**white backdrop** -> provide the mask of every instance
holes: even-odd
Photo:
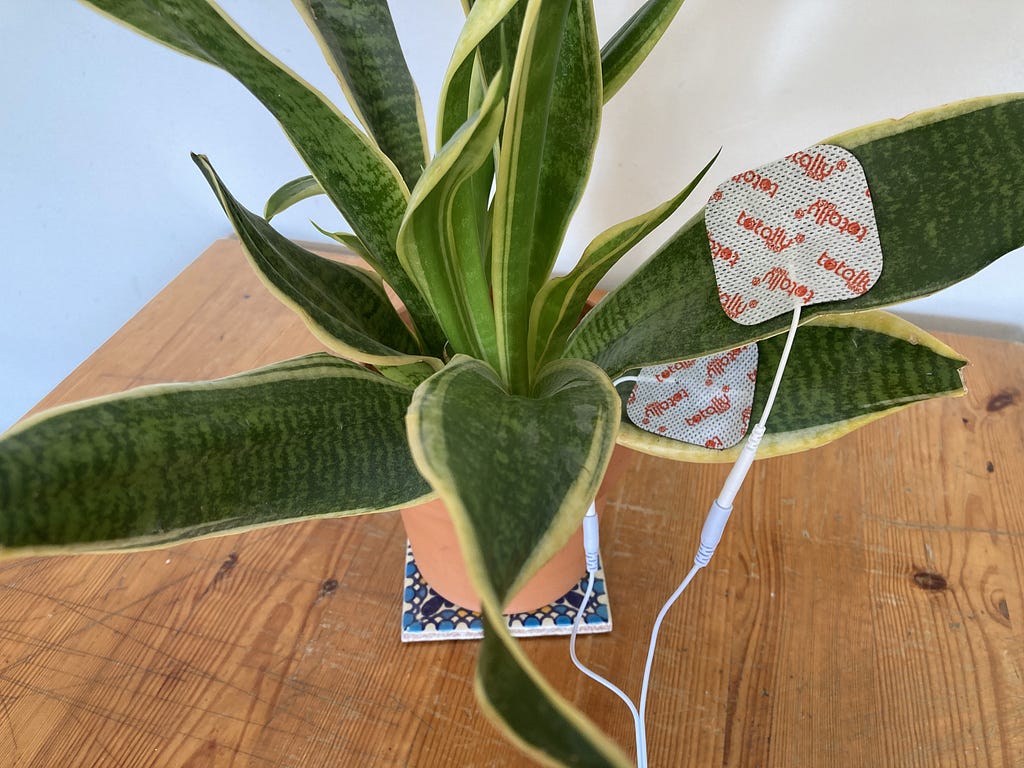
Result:
[[[187,155],[190,150],[207,153],[237,198],[257,211],[279,183],[305,173],[300,161],[263,108],[224,73],[150,43],[70,0],[0,1],[0,252],[0,430],[6,428],[141,307],[213,240],[231,232],[212,194]],[[558,266],[567,270],[593,234],[658,204],[679,189],[719,147],[725,148],[716,167],[688,204],[623,262],[606,282],[614,285],[696,210],[716,182],[742,169],[776,158],[848,128],[970,96],[1024,90],[1024,4],[1019,0],[759,0],[687,0],[673,27],[637,76],[608,104],[592,180]],[[948,319],[942,325],[1024,338],[1019,294],[1024,278],[1024,259],[1018,250],[957,287],[903,307],[910,312]],[[440,81],[462,17],[458,0],[395,0],[392,7],[432,127]],[[225,0],[222,4],[257,40],[333,99],[341,93],[290,3],[279,0]],[[289,237],[318,239],[308,220],[340,228],[338,215],[320,201],[308,201],[275,220]],[[603,40],[641,4],[639,0],[597,0]]]

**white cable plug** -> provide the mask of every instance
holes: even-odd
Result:
[[[600,566],[599,549],[599,529],[595,503],[591,503],[583,520],[584,547],[588,574],[587,586],[574,620],[570,637],[570,656],[573,663],[582,673],[605,687],[620,698],[628,707],[633,718],[638,759],[638,768],[646,768],[647,763],[640,714],[633,702],[621,689],[580,662],[575,649],[577,635],[587,605],[592,594],[596,573]]]
[[[599,569],[599,527],[595,503],[591,503],[585,515],[583,522],[583,531],[586,566],[588,573],[592,575]]]

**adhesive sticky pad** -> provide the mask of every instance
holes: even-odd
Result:
[[[740,324],[752,325],[793,310],[795,306],[849,299],[863,294],[878,280],[883,263],[870,193],[862,166],[850,152],[835,145],[818,145],[762,167],[739,174],[719,186],[706,204],[705,219],[721,304],[727,315]]]
[[[637,382],[627,402],[627,415],[633,424],[647,431],[676,440],[715,449],[729,448],[739,442],[746,433],[750,418],[757,372],[758,350],[756,343],[713,355],[641,369]]]

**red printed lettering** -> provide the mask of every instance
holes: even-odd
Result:
[[[722,394],[713,398],[711,403],[706,407],[695,412],[692,415],[685,417],[685,421],[688,426],[695,426],[706,418],[725,413],[731,408],[731,402],[727,394]]]
[[[655,380],[659,382],[664,382],[670,379],[674,373],[691,368],[696,363],[692,360],[685,360],[672,363],[667,366],[662,371],[655,374]]]
[[[727,316],[734,319],[748,310],[758,306],[758,299],[752,299],[748,301],[744,301],[741,295],[737,293],[732,295],[720,290],[719,295],[720,302]]]
[[[766,178],[756,171],[750,170],[732,177],[733,182],[744,184],[749,184],[756,190],[767,193],[769,197],[774,197],[778,191],[779,187],[778,183]]]
[[[713,258],[724,260],[730,267],[735,267],[740,258],[739,254],[727,246],[723,245],[717,241],[711,238],[710,233],[708,238]]]
[[[816,224],[820,226],[833,226],[842,234],[849,234],[862,243],[868,232],[868,227],[839,213],[834,202],[819,198],[816,202],[804,209],[798,209],[794,211],[794,216],[799,219],[808,214],[813,215]]]
[[[850,291],[858,295],[865,293],[872,284],[872,276],[868,270],[859,270],[848,266],[845,261],[838,261],[828,256],[827,249],[819,257],[816,263],[826,271],[834,274],[844,281]]]
[[[847,165],[846,161],[841,159],[834,164],[830,165],[819,151],[813,157],[806,152],[796,152],[784,158],[795,163],[803,169],[804,175],[816,181],[823,181],[835,171],[842,171],[846,169]]]
[[[741,211],[737,219],[736,224],[760,237],[771,251],[778,253],[789,247],[794,243],[802,243],[805,238],[803,234],[798,234],[792,238],[786,239],[786,231],[782,226],[773,227],[761,219],[748,216],[745,211]]]
[[[643,424],[649,424],[651,417],[660,417],[680,404],[684,398],[688,398],[689,394],[685,389],[681,389],[664,400],[647,403],[644,412]]]
[[[815,292],[806,286],[799,283],[791,277],[786,269],[776,266],[771,269],[762,277],[756,277],[751,280],[751,285],[755,286],[763,284],[769,290],[780,291],[801,299],[805,305],[811,302]]]
[[[705,386],[711,386],[715,377],[721,376],[729,366],[747,350],[746,346],[725,352],[723,355],[711,358],[706,365],[706,370],[707,378],[705,382]]]

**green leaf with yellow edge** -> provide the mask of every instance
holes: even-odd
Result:
[[[335,0],[295,0],[295,5],[318,41],[329,65],[336,75],[350,105],[385,155],[393,161],[410,188],[415,184],[429,158],[429,152],[422,106],[398,39],[387,0],[362,0],[358,3]]]
[[[332,232],[320,226],[312,220],[310,223],[322,234],[334,240],[348,250],[357,257],[361,258],[369,264],[372,260],[365,246],[358,237],[351,233],[341,232]]]
[[[718,152],[688,185],[674,197],[648,212],[621,223],[605,231],[589,244],[579,262],[567,275],[548,281],[536,297],[531,315],[529,340],[531,356],[535,365],[542,365],[560,355],[566,341],[582,314],[589,296],[601,280],[622,256],[668,218],[689,195],[704,176],[718,157]]]
[[[471,580],[481,599],[487,625],[477,672],[477,694],[490,718],[512,733],[515,741],[539,760],[566,765],[627,766],[626,757],[579,712],[551,688],[517,647],[501,618],[501,607],[547,559],[570,539],[597,491],[613,448],[618,424],[619,400],[609,381],[596,366],[579,360],[559,360],[541,371],[532,397],[511,395],[494,370],[482,362],[458,355],[449,365],[416,389],[407,419],[409,438],[416,464],[446,504],[454,523]]]
[[[311,253],[278,233],[265,220],[245,209],[229,193],[205,156],[192,156],[210,184],[238,235],[251,265],[271,292],[300,315],[313,334],[327,346],[350,359],[376,365],[395,365],[424,362],[440,367],[440,361],[420,354],[417,342],[394,308],[377,276],[365,270]]]
[[[758,455],[759,459],[798,452],[821,446],[913,403],[930,399],[964,394],[961,371],[966,361],[947,345],[911,323],[880,310],[852,314],[819,316],[799,328]],[[630,422],[623,407],[619,443],[660,457],[693,462],[733,462],[743,445],[720,451],[665,438],[638,428]],[[785,338],[779,335],[757,342],[759,357],[751,423],[759,421],[780,360]],[[631,385],[622,384],[620,390],[626,398]]]
[[[530,312],[534,298],[548,279],[571,216],[578,203],[590,171],[600,122],[601,102],[600,61],[592,4],[579,0],[530,0],[526,11],[510,88],[495,189],[491,268],[501,376],[516,392],[526,392],[532,375],[527,344]]]
[[[601,52],[603,79],[604,101],[610,100],[629,79],[646,59],[671,23],[684,0],[647,0],[631,17],[603,46]]]
[[[13,427],[0,441],[0,557],[64,551],[88,551],[160,546],[196,537],[231,532],[304,518],[347,515],[406,506],[430,495],[430,488],[413,465],[403,421],[413,392],[345,360],[318,353],[216,381],[151,386],[51,410]]]
[[[519,14],[517,0],[489,0],[475,3],[471,9],[467,9],[467,18],[456,44],[442,87],[438,113],[437,138],[438,145],[445,145],[481,107],[485,95],[486,77],[492,85],[499,77],[500,96],[504,97],[507,90],[507,80],[512,68],[512,60],[505,69],[499,68],[490,73],[485,72],[478,49],[497,29],[509,23],[509,14]],[[452,204],[455,209],[474,213],[473,219],[476,226],[476,247],[481,253],[480,260],[490,295],[490,252],[488,208],[494,177],[494,155],[497,149],[495,144],[494,152],[484,158],[479,167],[458,189]]]
[[[475,70],[478,48],[487,37],[500,25],[520,0],[497,0],[493,2],[476,2],[469,11],[453,52],[442,86],[438,114],[437,139],[439,146],[446,143],[480,106],[472,103],[473,81],[481,79],[481,72]],[[482,75],[491,83],[501,70],[500,66]],[[506,76],[511,72],[512,60],[505,70]]]
[[[479,210],[459,204],[459,193],[490,158],[503,119],[503,102],[500,97],[500,84],[497,77],[489,89],[479,110],[438,152],[415,187],[398,236],[398,253],[404,267],[424,295],[445,332],[454,351],[473,355],[478,358],[494,362],[496,346],[494,316],[490,298],[490,284],[483,270],[478,223],[486,214],[485,202]]]
[[[999,257],[1024,244],[1024,93],[970,100],[861,128],[825,141],[847,148],[862,163],[871,193],[884,261],[883,271],[873,288],[855,299],[807,306],[803,317],[884,307],[939,290],[975,273]],[[785,315],[748,327],[728,319],[720,304],[702,211],[584,319],[568,342],[565,355],[593,360],[613,376],[631,368],[694,357],[738,346],[782,332],[790,322]]]
[[[273,114],[313,175],[373,256],[372,267],[394,288],[406,305],[428,353],[440,354],[445,339],[425,303],[399,264],[394,244],[409,192],[397,169],[369,137],[364,134],[329,101],[250,38],[221,9],[206,0],[161,0],[160,4],[141,0],[82,0],[89,5],[143,34],[180,52],[218,66],[236,78]]]
[[[264,207],[264,217],[268,222],[275,216],[302,200],[325,193],[317,180],[312,175],[306,175],[288,182],[283,185],[271,195]]]
[[[479,60],[482,76],[487,79],[492,79],[500,71],[504,71],[509,77],[513,69],[519,40],[521,36],[527,3],[523,0],[461,0],[467,14],[479,6],[496,6],[498,2],[506,6],[501,23],[495,26],[479,43]]]

